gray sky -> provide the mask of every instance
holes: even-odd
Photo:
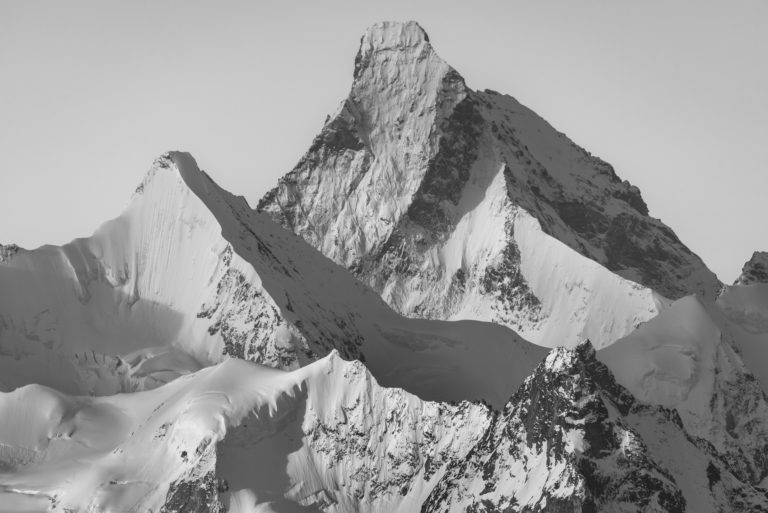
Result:
[[[665,221],[724,281],[731,282],[754,249],[768,250],[764,200],[768,187],[768,4],[766,0],[700,1],[527,1],[419,2],[395,0],[332,2],[67,1],[0,0],[0,242],[32,247],[88,235],[104,221],[119,214],[156,155],[171,149],[190,151],[219,184],[254,204],[298,159],[349,89],[359,39],[366,27],[380,20],[419,20],[440,55],[464,76],[471,87],[511,94],[588,150],[614,165],[619,175],[640,187],[653,215]]]

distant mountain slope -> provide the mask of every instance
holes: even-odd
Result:
[[[521,512],[575,511],[636,512],[749,512],[768,511],[768,499],[764,491],[742,483],[709,448],[706,442],[688,435],[674,412],[639,402],[615,381],[608,368],[597,361],[592,346],[585,344],[573,350],[556,349],[524,384],[493,423],[471,455],[449,470],[425,502],[424,512],[500,511]]]
[[[726,286],[716,301],[716,305],[727,323],[728,331],[732,334],[735,345],[739,349],[744,363],[758,379],[764,391],[768,392],[768,283],[761,283],[753,282],[748,285]]]
[[[428,399],[484,399],[500,406],[545,353],[506,328],[472,320],[453,323],[403,319],[351,275],[263,214],[254,213],[244,200],[221,189],[202,171],[188,154],[173,153],[158,159],[122,216],[103,225],[93,236],[61,247],[46,246],[32,251],[7,249],[0,270],[0,381],[7,389],[29,383],[42,383],[67,392],[108,394],[119,391],[149,388],[233,356],[280,368],[294,369],[336,349],[346,358],[363,360],[384,385],[403,387]]]
[[[618,382],[643,401],[676,409],[687,431],[694,436],[707,440],[728,463],[733,472],[746,482],[754,484],[768,483],[768,398],[765,393],[766,383],[760,384],[749,369],[755,367],[764,375],[764,358],[758,362],[742,359],[743,336],[740,325],[731,323],[717,306],[691,296],[679,300],[669,308],[625,338],[598,352],[598,358],[612,370]]]
[[[511,97],[468,89],[462,77],[436,54],[425,32],[415,22],[374,24],[362,38],[350,94],[330,119],[297,165],[257,206],[335,261],[352,270],[397,310],[409,316],[444,319],[470,318],[496,321],[511,327],[527,339],[546,346],[577,344],[577,339],[590,338],[599,348],[632,331],[636,325],[656,315],[670,299],[696,292],[713,299],[720,285],[713,273],[662,223],[650,216],[637,188],[619,179],[609,165],[587,153]]]
[[[768,252],[754,252],[750,260],[745,263],[742,270],[742,273],[736,281],[736,285],[747,285],[753,283],[768,283]]]

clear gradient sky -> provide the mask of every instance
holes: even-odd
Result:
[[[219,184],[254,204],[298,159],[349,89],[359,39],[366,27],[380,20],[419,20],[439,54],[464,76],[471,87],[511,94],[588,150],[614,165],[619,175],[640,187],[654,217],[661,217],[725,282],[731,282],[754,249],[768,250],[766,199],[768,183],[768,0],[700,1],[408,1],[394,0],[334,2],[136,1],[0,1],[0,242],[32,247],[88,235],[104,221],[119,214],[156,155],[171,149],[188,150]]]

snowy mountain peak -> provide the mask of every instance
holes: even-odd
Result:
[[[384,21],[373,24],[368,28],[363,36],[363,42],[368,42],[375,47],[380,48],[387,48],[401,45],[412,46],[425,42],[429,42],[429,38],[423,27],[416,20],[409,20],[407,21]]]
[[[735,281],[735,285],[746,285],[754,283],[768,283],[768,252],[759,252],[755,251],[752,256],[751,259],[744,264],[740,277]]]
[[[480,319],[502,323],[542,346],[573,345],[588,337],[599,348],[612,342],[659,312],[668,301],[694,292],[712,298],[721,286],[713,273],[660,221],[651,217],[638,189],[619,178],[610,165],[588,153],[510,96],[470,90],[461,75],[438,56],[417,23],[376,24],[363,38],[351,91],[294,168],[260,202],[258,207],[373,288],[396,310],[408,316],[443,319]]]
[[[142,192],[160,174],[168,172],[175,174],[188,189],[201,199],[210,193],[214,188],[210,186],[214,183],[207,174],[199,168],[198,164],[190,153],[178,151],[169,151],[157,157],[136,191],[137,194]]]
[[[599,361],[594,346],[587,340],[572,348],[557,347],[551,350],[547,356],[517,393],[520,400],[524,400],[531,395],[526,389],[531,387],[531,380],[536,381],[561,383],[565,382],[576,384],[593,394],[599,389],[610,397],[614,404],[625,413],[635,402],[635,398],[622,387],[618,385],[612,373],[606,365]],[[559,384],[554,391],[558,394],[563,393]],[[513,398],[509,404],[516,405],[520,402]],[[572,390],[574,386],[566,386],[565,389]]]
[[[595,360],[596,351],[590,341],[587,340],[572,348],[558,347],[550,351],[542,364],[541,369],[554,374],[574,374],[578,366],[583,363]]]
[[[400,22],[392,21],[378,22],[369,28],[362,37],[359,52],[359,58],[364,59],[374,52],[385,51],[403,51],[429,45],[429,38],[425,30],[415,21]]]
[[[415,21],[407,22],[381,22],[370,27],[362,37],[355,63],[354,77],[356,81],[363,77],[363,72],[366,68],[380,64],[379,57],[386,59],[394,54],[406,54],[416,57],[428,57],[437,58],[429,43],[429,39],[423,28]]]

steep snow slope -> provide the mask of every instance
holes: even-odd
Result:
[[[7,389],[27,383],[46,384],[63,391],[102,394],[148,388],[232,356],[282,368],[296,368],[336,348],[347,358],[363,359],[382,384],[402,387],[427,399],[485,399],[500,406],[545,353],[504,327],[472,321],[452,323],[403,319],[388,308],[384,302],[345,271],[262,214],[253,213],[244,200],[222,190],[202,172],[188,154],[172,153],[157,160],[124,215],[103,225],[91,238],[77,240],[60,248],[48,246],[32,251],[6,249],[0,270],[0,380]]]
[[[744,363],[739,351],[738,333],[717,306],[691,296],[679,300],[669,308],[625,338],[598,352],[598,356],[613,372],[617,380],[640,400],[676,409],[687,431],[708,441],[742,480],[755,484],[761,483],[768,475],[768,399],[760,385]]]
[[[361,39],[351,92],[336,114],[330,118],[300,162],[261,200],[259,207],[335,261],[351,269],[397,310],[409,316],[446,319],[472,318],[500,322],[544,346],[571,345],[588,336],[599,348],[628,333],[639,323],[655,316],[666,304],[664,297],[676,298],[696,291],[713,298],[720,285],[715,276],[659,221],[650,217],[638,190],[617,177],[610,166],[588,154],[509,96],[469,90],[461,76],[438,57],[421,27],[412,22],[375,24]]]

